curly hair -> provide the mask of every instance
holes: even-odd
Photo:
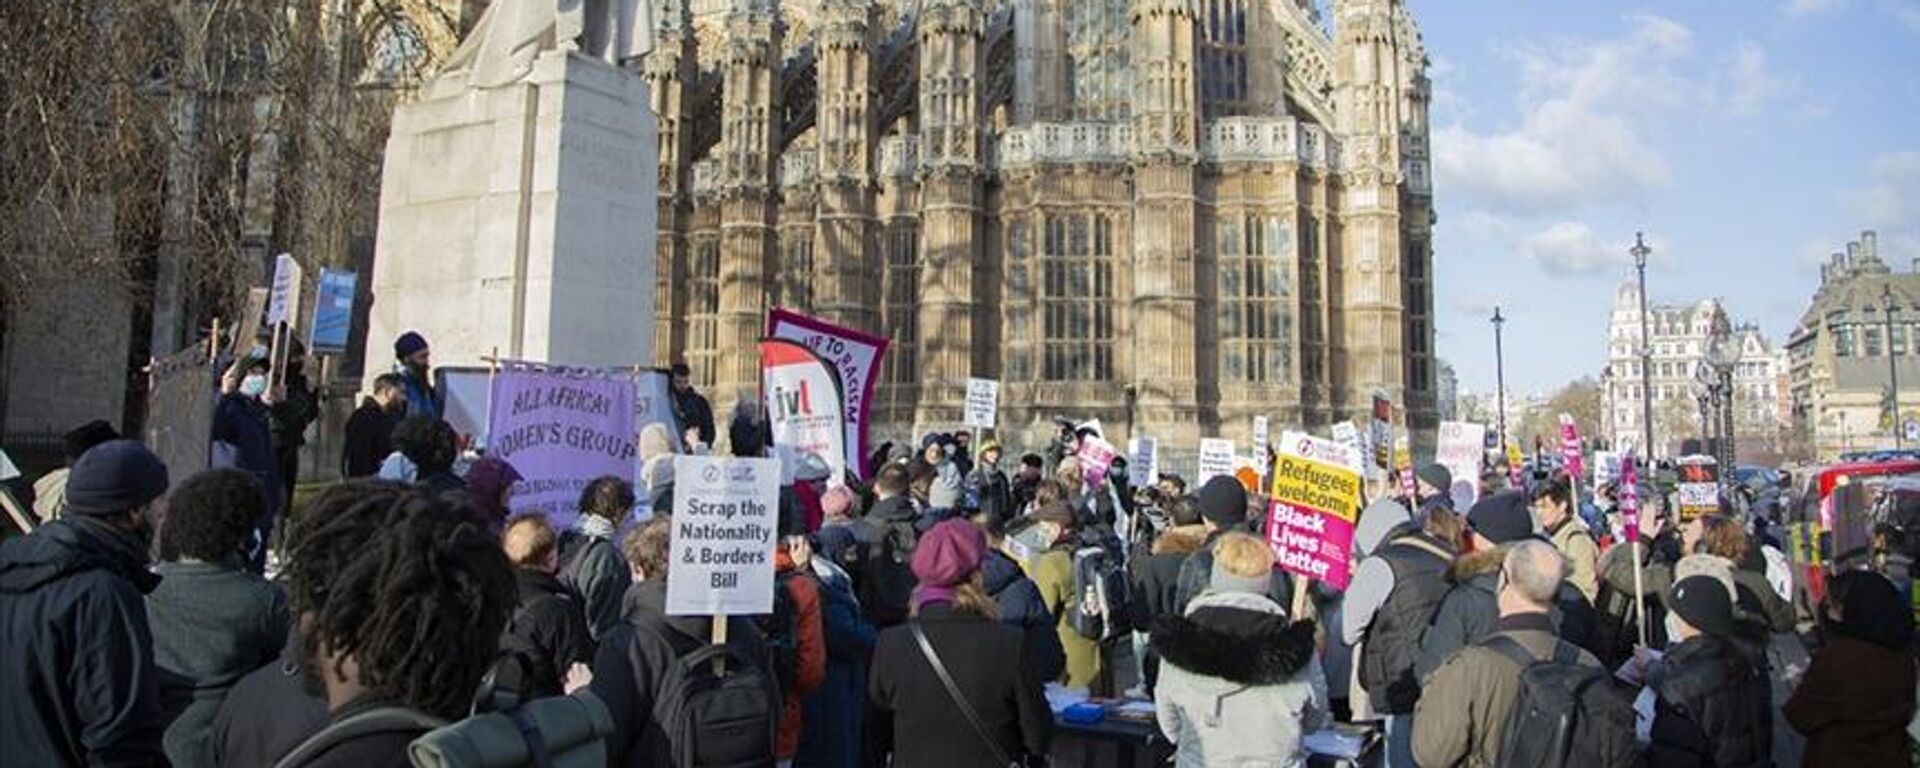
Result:
[[[215,561],[245,552],[257,523],[265,511],[264,487],[252,474],[238,469],[211,469],[189,477],[170,493],[167,513],[159,532],[161,560],[170,561],[184,559]]]
[[[457,497],[433,495],[388,481],[356,481],[332,487],[316,499],[294,535],[286,576],[292,610],[303,621],[302,654],[311,675],[319,678],[319,665],[331,660],[331,677],[345,677],[344,660],[351,657],[357,664],[357,682],[373,694],[445,719],[459,718],[469,710],[475,689],[494,661],[500,636],[517,601],[513,572],[498,542],[472,521],[472,514]]]
[[[428,473],[449,471],[457,457],[457,435],[451,426],[444,421],[425,416],[409,416],[395,426],[391,438],[394,447],[417,466],[423,478]]]
[[[621,551],[629,563],[643,572],[647,580],[662,580],[666,578],[670,565],[669,551],[671,540],[672,521],[669,515],[657,515],[627,534],[621,542]]]
[[[578,503],[580,514],[594,516],[618,523],[632,513],[636,500],[633,484],[612,474],[594,479],[583,489]]]

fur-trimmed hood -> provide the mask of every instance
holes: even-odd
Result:
[[[1314,623],[1310,620],[1291,623],[1277,605],[1261,596],[1233,593],[1209,593],[1195,599],[1186,616],[1164,616],[1156,621],[1151,634],[1152,645],[1166,662],[1197,675],[1222,679],[1237,685],[1263,686],[1285,683],[1315,658]]]
[[[1154,540],[1152,547],[1152,554],[1192,554],[1202,548],[1207,538],[1206,527],[1202,524],[1178,526],[1167,529]]]
[[[1508,548],[1504,545],[1490,550],[1483,550],[1463,555],[1457,558],[1450,567],[1447,576],[1449,583],[1457,585],[1462,584],[1476,577],[1495,574],[1501,569]]]

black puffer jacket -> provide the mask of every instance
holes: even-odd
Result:
[[[167,765],[161,742],[167,722],[162,710],[159,686],[161,671],[155,661],[143,595],[153,590],[161,579],[147,570],[146,552],[136,539],[89,517],[70,515],[0,545],[0,697],[0,744],[8,766],[132,766]]]
[[[1032,679],[1047,681],[1058,679],[1064,671],[1066,660],[1057,630],[1057,620],[1048,610],[1037,585],[1022,572],[1018,564],[1010,557],[996,550],[989,550],[982,560],[981,570],[986,590],[999,607],[999,622],[1022,630],[1029,660],[1035,665],[1030,671]]]
[[[1453,585],[1435,613],[1421,640],[1415,671],[1417,678],[1423,680],[1462,647],[1480,642],[1492,633],[1499,614],[1497,595],[1498,573],[1508,548],[1504,546],[1473,553],[1457,559],[1449,570],[1448,579]],[[1563,583],[1550,616],[1560,638],[1585,650],[1592,650],[1597,620],[1592,604],[1570,583]]]
[[[1657,698],[1647,758],[1651,768],[1740,768],[1770,765],[1772,714],[1770,682],[1763,667],[1755,664],[1731,642],[1702,634],[1673,647],[1648,678]]]

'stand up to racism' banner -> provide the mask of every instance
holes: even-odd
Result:
[[[1291,455],[1281,455],[1275,461],[1272,485],[1272,500],[1267,535],[1280,567],[1299,576],[1324,581],[1335,588],[1345,590],[1351,577],[1350,551],[1357,519],[1360,482],[1358,474],[1348,467]]]
[[[635,382],[628,376],[579,371],[510,369],[499,372],[494,379],[489,418],[488,454],[508,461],[524,477],[511,494],[509,505],[514,513],[543,513],[558,529],[573,525],[582,489],[596,477],[610,475],[633,481],[637,454],[634,421]]]
[[[797,343],[783,340],[764,340],[759,344],[764,396],[768,404],[774,443],[785,465],[784,476],[819,477],[812,472],[823,473],[829,485],[843,485],[846,457],[841,388],[833,369],[811,350]]]
[[[868,473],[864,460],[869,453],[867,437],[871,417],[869,410],[883,357],[889,342],[885,339],[831,324],[818,319],[775,307],[770,311],[767,335],[773,338],[796,342],[812,350],[837,370],[841,387],[846,453],[854,459],[848,462],[849,467],[860,479],[867,479]]]

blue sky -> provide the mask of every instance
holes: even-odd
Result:
[[[1736,0],[1642,3],[1493,0],[1411,0],[1432,64],[1435,183],[1438,350],[1458,368],[1463,388],[1489,393],[1494,381],[1491,312],[1497,303],[1508,318],[1505,343],[1509,392],[1545,393],[1604,366],[1606,323],[1614,288],[1633,273],[1627,249],[1640,228],[1654,249],[1649,272],[1650,295],[1657,304],[1720,296],[1736,319],[1757,322],[1776,343],[1792,328],[1818,285],[1818,261],[1866,228],[1879,230],[1882,256],[1901,267],[1920,257],[1920,0]]]

